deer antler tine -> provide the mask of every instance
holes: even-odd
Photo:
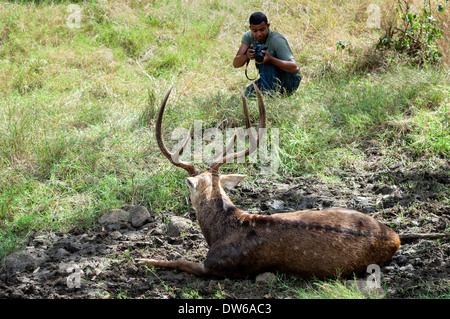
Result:
[[[248,109],[247,100],[246,100],[244,92],[242,87],[240,87],[240,91],[242,99],[244,115],[245,119],[246,127],[248,130],[251,126]]]
[[[209,170],[217,172],[221,165],[228,161],[241,157],[246,157],[255,150],[259,144],[260,137],[263,133],[262,129],[266,127],[265,121],[265,112],[263,100],[260,92],[254,83],[253,84],[258,97],[259,117],[259,127],[256,141],[251,131],[251,125],[248,110],[247,101],[244,93],[242,88],[240,88],[242,99],[244,114],[246,125],[247,130],[249,137],[249,146],[246,150],[235,153],[229,155],[227,154],[237,137],[236,132],[226,148],[225,152],[221,156],[216,158],[210,166]]]
[[[227,146],[226,147],[225,151],[223,153],[219,158],[223,159],[224,162],[226,162],[228,158],[228,155],[227,155],[232,148],[234,147],[237,137],[237,132],[236,128],[234,128],[234,132],[233,136],[230,140]],[[232,158],[231,160],[233,160]]]
[[[229,159],[228,152],[234,147],[237,137],[237,131],[235,127],[234,129],[234,133],[232,138],[231,138],[226,146],[224,151],[220,155],[215,157],[208,170],[214,173],[217,173],[219,168],[226,162],[229,160],[233,160],[234,158]],[[229,156],[231,156],[235,153],[233,153]]]
[[[259,138],[262,133],[261,130],[266,128],[266,115],[265,108],[262,96],[260,91],[257,86],[253,83],[254,88],[256,93],[257,93],[258,104],[259,112],[259,123],[258,138],[257,145],[259,145]]]
[[[172,161],[171,154],[167,149],[162,138],[162,130],[161,128],[163,115],[166,103],[173,88],[174,87],[170,87],[170,88],[166,94],[165,98],[164,98],[159,111],[158,116],[156,123],[155,130],[156,139],[159,147],[162,153],[171,161]]]
[[[180,163],[179,158],[182,154],[183,153],[186,146],[190,140],[191,138],[190,134],[192,127],[192,125],[189,129],[185,139],[182,144],[178,151],[171,153],[170,152],[171,156],[175,163]]]
[[[247,102],[245,95],[242,88],[241,89],[241,93],[243,105],[244,115],[246,124],[246,128],[249,136],[249,147],[243,152],[238,153],[235,158],[242,156],[246,157],[247,156],[256,149],[256,148],[259,143],[259,135],[258,137],[258,141],[255,141],[255,138],[251,130],[251,126],[248,109]],[[253,82],[253,84],[256,89],[256,86]],[[261,111],[261,109],[258,110]]]
[[[156,139],[159,147],[164,156],[173,164],[178,167],[180,167],[184,169],[192,176],[198,175],[198,172],[192,163],[188,163],[181,161],[179,161],[179,157],[182,153],[188,141],[189,141],[190,135],[187,136],[179,150],[173,153],[170,153],[164,143],[162,136],[162,121],[166,103],[173,88],[171,87],[164,98],[159,111],[157,121],[156,120],[155,133]]]

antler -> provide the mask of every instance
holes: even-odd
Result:
[[[190,134],[187,134],[187,136],[179,150],[172,153],[169,152],[166,147],[162,138],[162,130],[161,128],[163,115],[166,103],[168,99],[173,87],[171,87],[167,93],[161,105],[156,123],[156,139],[159,147],[161,151],[170,162],[176,166],[184,169],[188,172],[190,176],[195,176],[199,174],[199,172],[192,163],[184,162],[178,159],[179,158],[187,144],[190,138]]]
[[[254,83],[253,84],[258,97],[259,119],[259,127],[256,141],[250,129],[251,125],[248,110],[247,102],[243,91],[241,90],[244,114],[247,129],[249,137],[249,147],[245,150],[239,152],[228,154],[228,152],[232,149],[237,138],[237,133],[236,128],[233,136],[228,143],[223,153],[214,159],[208,170],[214,173],[217,173],[219,168],[226,162],[229,162],[237,158],[246,157],[257,149],[261,137],[263,133],[263,129],[266,128],[266,120],[264,103],[260,92]],[[156,140],[161,151],[170,162],[176,166],[184,169],[188,172],[190,176],[195,176],[200,173],[192,163],[181,161],[179,158],[190,139],[190,134],[187,135],[178,151],[172,152],[174,153],[169,152],[162,138],[162,130],[161,128],[163,115],[167,101],[172,90],[172,86],[167,93],[161,105],[156,123]]]
[[[247,130],[249,137],[249,147],[245,150],[236,153],[228,154],[231,148],[233,147],[237,137],[236,129],[233,136],[230,140],[225,149],[223,153],[214,159],[208,170],[214,173],[217,173],[219,168],[226,162],[229,162],[237,158],[246,157],[250,154],[257,149],[261,137],[263,133],[263,129],[266,128],[266,122],[265,109],[262,96],[257,86],[253,83],[254,88],[257,94],[258,101],[259,115],[259,127],[256,141],[250,129],[251,125],[248,111],[247,102],[243,91],[241,88],[241,93],[243,105],[244,114],[246,125]]]

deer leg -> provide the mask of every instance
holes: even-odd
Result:
[[[162,267],[176,269],[192,274],[196,276],[200,276],[207,275],[207,271],[205,269],[203,264],[201,263],[192,262],[181,259],[174,261],[166,261],[151,259],[138,259],[138,264],[157,267]]]

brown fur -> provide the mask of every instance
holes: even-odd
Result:
[[[342,208],[333,208],[321,211],[301,211],[290,213],[282,213],[268,216],[246,213],[236,207],[226,195],[221,185],[217,174],[206,171],[198,176],[188,178],[196,181],[195,187],[190,186],[191,197],[201,229],[210,248],[206,260],[202,265],[196,263],[192,271],[183,264],[183,270],[199,275],[210,275],[224,277],[243,277],[267,271],[277,271],[307,277],[314,276],[320,278],[350,275],[354,272],[364,272],[369,264],[382,265],[389,261],[400,245],[400,239],[394,231],[369,216],[356,211]],[[142,262],[149,265],[156,265],[151,262]],[[173,267],[180,269],[178,265]]]

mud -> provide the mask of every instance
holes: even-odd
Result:
[[[295,289],[307,286],[310,281],[294,277],[284,278],[290,288],[269,276],[272,280],[250,278],[242,280],[199,278],[178,271],[162,269],[150,269],[136,265],[135,260],[141,258],[172,259],[183,258],[194,261],[203,261],[208,249],[195,218],[195,214],[192,210],[185,218],[186,223],[178,229],[169,222],[170,217],[144,213],[140,222],[128,217],[104,222],[89,230],[73,229],[68,233],[34,234],[24,250],[12,254],[2,261],[0,273],[0,298],[159,298],[296,298]],[[413,233],[449,233],[450,227],[449,184],[449,167],[432,169],[416,167],[406,168],[397,163],[383,166],[376,161],[366,164],[364,170],[337,173],[331,183],[317,177],[305,177],[291,178],[268,183],[261,180],[252,185],[245,183],[228,193],[237,206],[248,211],[266,214],[304,209],[322,209],[334,206],[349,207],[373,216],[402,234]],[[383,298],[450,298],[450,241],[448,237],[433,239],[415,239],[403,240],[400,249],[389,263],[380,269],[381,291]],[[126,206],[121,210],[130,213],[137,208]]]

